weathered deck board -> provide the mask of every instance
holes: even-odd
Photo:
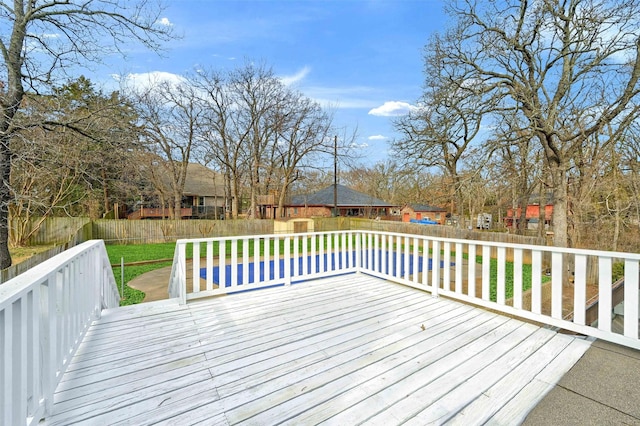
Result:
[[[417,424],[453,422],[463,424],[518,422],[543,397],[549,385],[558,380],[588,348],[589,343],[483,310],[364,275],[351,274],[296,285],[219,297],[182,306],[169,302],[110,310],[91,327],[58,387],[52,414],[44,424],[272,424],[276,423],[301,424],[396,424],[406,421]]]

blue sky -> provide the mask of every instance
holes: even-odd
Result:
[[[285,0],[281,1],[269,0],[256,1],[242,0],[169,0],[163,23],[171,26],[182,38],[169,43],[163,57],[140,48],[130,52],[126,62],[111,62],[103,77],[113,73],[141,75],[160,72],[180,75],[191,72],[200,67],[221,69],[238,67],[247,61],[261,62],[271,67],[276,75],[301,92],[333,110],[335,125],[346,128],[349,133],[358,127],[358,140],[369,162],[384,161],[388,155],[388,141],[395,137],[390,118],[405,111],[419,97],[423,81],[422,66],[422,50],[432,32],[442,30],[446,17],[442,11],[442,2],[434,0]]]

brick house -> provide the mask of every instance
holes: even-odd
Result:
[[[540,204],[531,204],[526,206],[525,215],[525,220],[526,222],[525,229],[536,229],[539,225]],[[504,218],[505,226],[509,227],[513,227],[515,221],[516,225],[520,218],[522,209],[519,207],[515,209],[511,208],[507,210],[507,216]],[[544,222],[545,228],[551,224],[553,213],[553,204],[548,204],[544,206]]]
[[[372,218],[383,218],[391,216],[391,210],[398,207],[398,206],[354,190],[339,184],[335,186],[335,196],[334,193],[334,184],[314,193],[295,196],[294,195],[286,206],[286,218],[331,217],[337,204],[338,216],[354,216]],[[334,205],[334,195],[337,199]]]
[[[401,209],[402,221],[405,222],[409,222],[412,220],[421,220],[426,219],[434,221],[441,225],[446,221],[447,209],[439,207],[420,204],[407,204]]]

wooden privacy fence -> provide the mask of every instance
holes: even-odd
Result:
[[[44,228],[33,236],[36,241],[43,241],[39,244],[55,244],[51,249],[38,253],[23,261],[0,271],[0,284],[4,283],[43,262],[61,253],[66,250],[91,239],[91,224],[89,220],[79,220],[83,218],[52,218],[49,223],[43,222]],[[49,242],[42,236],[48,236],[53,239]],[[79,228],[73,228],[73,226],[79,226]]]
[[[43,220],[38,229],[28,240],[28,245],[33,245],[66,244],[70,239],[75,234],[87,224],[92,221],[88,218],[60,217],[54,217]],[[31,231],[38,221],[39,218],[34,218],[31,222],[29,232]],[[13,225],[9,232],[14,232]]]
[[[127,244],[153,243],[170,242],[182,238],[192,238],[221,237],[243,235],[268,234],[273,232],[273,220],[151,220],[138,221],[116,220],[97,220],[92,222],[93,230],[93,238],[103,240],[108,243]]]

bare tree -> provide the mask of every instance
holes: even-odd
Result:
[[[271,152],[271,160],[267,165],[271,164],[272,173],[267,173],[267,176],[279,175],[278,184],[278,216],[283,216],[285,200],[291,186],[300,176],[300,171],[309,168],[321,152],[326,152],[333,144],[329,134],[331,127],[331,117],[315,102],[305,97],[301,93],[290,91],[285,101],[278,108],[276,112],[275,130]]]
[[[11,147],[11,140],[17,129],[13,119],[23,106],[23,101],[26,91],[43,89],[56,79],[56,75],[69,69],[74,65],[96,61],[110,51],[118,51],[122,45],[137,41],[153,49],[159,48],[162,41],[167,39],[170,28],[159,24],[161,10],[150,0],[131,1],[127,0],[90,0],[46,1],[16,0],[12,2],[0,1],[0,20],[7,36],[0,39],[0,50],[4,59],[0,69],[0,79],[3,83],[0,95],[2,110],[0,117],[0,268],[11,266],[11,258],[8,248],[8,225],[9,205],[12,199],[12,191],[10,185],[11,159],[14,154]]]
[[[229,88],[229,74],[208,70],[203,70],[192,80],[192,84],[197,88],[202,104],[202,108],[206,111],[201,132],[205,153],[205,162],[212,161],[218,165],[224,176],[226,201],[225,212],[227,218],[238,218],[239,209],[241,184],[245,170],[245,157],[246,147],[250,134],[250,128],[245,127],[236,111],[241,107],[236,98],[236,93]]]
[[[171,195],[172,215],[175,219],[181,219],[182,200],[188,165],[191,159],[192,151],[198,143],[203,112],[194,88],[187,80],[177,84],[166,81],[161,82],[134,96],[138,107],[142,141],[150,152],[156,154],[156,158],[150,166],[151,174],[160,172],[162,176],[156,177],[153,181],[169,186]]]
[[[542,162],[540,149],[534,142],[530,131],[518,121],[519,115],[505,113],[493,132],[494,138],[488,141],[486,148],[490,154],[491,162],[496,165],[500,173],[498,179],[508,182],[507,189],[510,193],[511,205],[515,220],[513,224],[517,234],[524,234],[527,222],[526,215],[528,205],[535,190],[540,188],[540,181],[544,168]],[[544,202],[539,208],[544,212]],[[519,217],[515,218],[515,213],[519,211]],[[540,222],[539,226],[544,227],[544,222]]]
[[[263,65],[255,65],[251,63],[235,70],[230,77],[230,90],[234,93],[237,104],[236,113],[238,117],[237,122],[241,124],[242,134],[247,134],[245,150],[249,157],[248,163],[250,192],[248,218],[255,218],[258,213],[258,205],[257,200],[261,185],[261,176],[266,168],[265,160],[268,156],[268,151],[276,133],[279,119],[278,111],[282,109],[282,105],[288,101],[288,92],[284,84],[277,79],[271,70]]]
[[[444,46],[447,54],[442,56],[445,66],[458,66],[471,70],[487,89],[501,97],[504,108],[510,108],[523,116],[528,127],[540,145],[549,168],[554,198],[554,245],[569,246],[568,174],[577,150],[595,136],[602,136],[601,130],[610,123],[620,131],[634,118],[637,107],[631,103],[638,96],[640,71],[640,45],[639,30],[640,2],[632,0],[623,2],[603,0],[529,1],[480,2],[473,0],[450,1],[449,10],[458,22],[447,34]]]
[[[259,216],[258,197],[272,190],[278,193],[278,210],[282,213],[286,195],[292,183],[302,175],[305,169],[313,167],[312,159],[333,148],[333,142],[329,142],[331,118],[319,105],[284,85],[268,67],[249,63],[229,72],[201,71],[192,79],[192,83],[197,89],[206,114],[201,137],[206,147],[205,157],[216,164],[225,177],[225,191],[232,203],[228,211],[233,219],[238,216],[242,185],[245,181],[249,192],[248,218]]]
[[[418,108],[406,116],[400,118],[393,124],[402,136],[392,144],[398,158],[421,167],[439,167],[452,181],[452,205],[456,205],[459,215],[463,216],[464,209],[463,188],[464,182],[460,173],[460,166],[470,154],[473,140],[477,140],[485,114],[491,103],[484,94],[480,82],[470,79],[467,70],[458,66],[446,65],[443,57],[446,53],[442,46],[443,42],[436,37],[425,49],[425,89]],[[476,162],[466,163],[479,165],[482,163],[481,158],[476,158]]]

